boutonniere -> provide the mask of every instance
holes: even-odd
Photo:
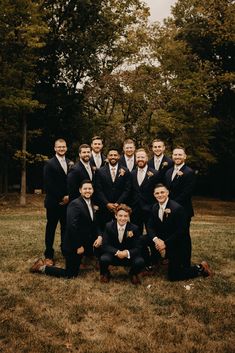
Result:
[[[168,216],[171,212],[171,209],[167,208],[164,210],[164,214],[166,215],[167,218]]]
[[[183,175],[183,172],[179,170],[179,171],[175,174],[179,177]]]
[[[119,172],[118,177],[123,176],[124,176],[124,175],[126,171],[122,168],[120,168],[118,172],[118,174]]]
[[[127,231],[127,237],[130,238],[134,236],[133,231]]]
[[[162,164],[162,168],[163,168],[167,166],[168,166],[168,162],[166,161],[165,160]]]
[[[68,164],[68,170],[69,170],[74,166],[74,162],[73,161],[69,161]]]
[[[91,166],[92,171],[94,172],[98,169],[97,168],[96,166]]]
[[[94,212],[97,212],[99,210],[99,206],[97,205],[95,205],[93,206]]]
[[[154,175],[153,172],[149,171],[147,171],[147,174],[148,178],[152,177]]]

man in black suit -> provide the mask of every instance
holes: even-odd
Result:
[[[137,168],[131,172],[131,193],[130,204],[132,211],[131,221],[139,227],[141,233],[143,233],[143,229],[149,217],[150,212],[153,205],[155,201],[153,194],[154,187],[159,181],[159,172],[152,168],[148,167],[148,157],[146,152],[142,147],[136,151],[136,160]]]
[[[66,224],[66,217],[67,205],[69,201],[68,193],[67,188],[67,175],[70,168],[73,163],[65,157],[67,151],[67,147],[65,139],[56,139],[54,147],[55,153],[54,157],[47,161],[44,167],[44,183],[46,195],[44,204],[45,204],[47,220],[45,236],[45,242],[46,248],[44,253],[46,261],[48,265],[53,265],[54,250],[53,247],[55,232],[58,222],[60,222],[61,232],[61,249],[63,248],[63,244]]]
[[[165,177],[164,183],[170,192],[170,198],[178,203],[183,206],[186,214],[188,229],[189,230],[191,219],[194,214],[192,202],[192,195],[195,184],[195,172],[189,167],[185,163],[187,157],[185,151],[183,147],[177,147],[173,150],[172,157],[174,164],[174,166],[167,171]]]
[[[157,203],[153,206],[150,218],[147,224],[147,234],[153,246],[151,248],[153,257],[157,260],[161,257],[168,259],[168,276],[171,281],[193,278],[201,275],[206,277],[212,274],[212,273],[207,262],[203,261],[198,265],[191,266],[191,243],[189,234],[187,230],[187,226],[184,208],[177,203],[169,198],[169,190],[162,184],[158,184],[154,190],[154,195],[157,201]]]
[[[91,149],[91,156],[90,163],[93,169],[94,170],[98,169],[104,165],[105,163],[106,158],[104,154],[102,153],[103,145],[103,141],[101,137],[99,136],[95,136],[92,138]]]
[[[100,281],[104,283],[109,282],[110,276],[109,265],[124,266],[130,267],[129,275],[133,284],[139,284],[140,282],[138,275],[144,266],[144,260],[140,254],[140,236],[138,227],[130,223],[129,219],[131,211],[130,207],[124,204],[120,204],[116,209],[115,214],[116,219],[106,224],[106,226],[103,237],[103,245],[102,247],[103,253],[100,258]]]
[[[80,191],[80,197],[69,203],[67,211],[67,227],[63,247],[64,245],[65,261],[65,269],[52,266],[47,266],[45,262],[41,259],[37,260],[30,270],[32,272],[44,273],[51,276],[71,278],[78,275],[82,257],[84,255],[91,255],[93,252],[93,248],[98,250],[102,243],[102,237],[100,234],[97,226],[94,208],[92,204],[91,197],[94,191],[92,184],[90,180],[84,180],[81,184],[79,191]]]
[[[173,162],[171,158],[167,157],[164,153],[165,153],[165,145],[163,141],[159,139],[154,139],[152,142],[153,159],[152,157],[147,164],[152,168],[156,169],[160,174],[161,180],[163,182],[166,171],[173,166]]]
[[[83,180],[90,180],[94,182],[94,176],[95,174],[93,169],[90,163],[91,153],[91,147],[87,144],[83,144],[79,146],[79,160],[73,167],[70,172],[68,176],[68,184],[69,200],[71,201],[75,199],[80,195],[79,190],[80,187]]]
[[[123,166],[129,170],[130,172],[134,169],[136,168],[135,151],[135,144],[133,140],[131,139],[126,139],[123,143],[123,150],[124,154],[121,157],[119,161],[119,165],[122,166]]]
[[[120,156],[118,150],[112,147],[108,152],[107,158],[108,162],[106,165],[97,170],[96,175],[96,182],[95,186],[96,192],[96,201],[98,205],[99,209],[99,217],[101,228],[104,229],[105,224],[113,218],[116,209],[119,204],[127,202],[130,192],[130,173],[127,168],[120,167],[118,161],[119,163]]]

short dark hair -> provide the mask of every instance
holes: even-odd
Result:
[[[90,145],[86,144],[81,144],[79,147],[78,153],[79,152],[80,153],[83,148],[89,148],[91,151],[91,149]]]
[[[132,209],[128,206],[125,204],[119,204],[115,210],[115,215],[121,210],[122,210],[126,212],[130,215],[131,215],[132,211]]]
[[[155,138],[152,142],[152,146],[153,144],[153,143],[158,142],[162,142],[165,147],[165,143],[162,139],[158,138]]]
[[[119,155],[120,153],[120,152],[119,148],[115,147],[112,147],[108,149],[107,154],[111,151],[117,151]]]
[[[79,189],[82,188],[83,185],[89,183],[87,184],[91,184],[93,188],[93,184],[92,181],[88,179],[84,179],[81,183]]]
[[[162,183],[159,183],[155,185],[154,190],[157,188],[163,187],[167,189],[169,191],[167,187]]]

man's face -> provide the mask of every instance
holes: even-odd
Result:
[[[108,161],[111,164],[109,165],[115,166],[117,163],[120,157],[119,153],[117,152],[119,151],[114,150],[110,150],[108,153],[107,157]]]
[[[54,149],[57,155],[61,157],[65,156],[65,155],[67,151],[67,146],[65,142],[61,142],[57,141],[55,144]]]
[[[177,148],[173,150],[172,157],[173,162],[174,160],[175,165],[180,165],[185,162],[186,158],[186,155],[183,149]]]
[[[169,192],[163,185],[162,187],[158,187],[154,189],[154,196],[159,203],[162,204],[167,200],[169,193]]]
[[[96,139],[92,141],[91,146],[92,150],[96,153],[100,153],[103,147],[103,145],[102,140],[98,139]]]
[[[135,145],[132,143],[128,143],[123,146],[123,150],[124,154],[128,157],[132,157],[135,151]]]
[[[80,160],[81,160],[86,163],[89,162],[89,161],[91,157],[91,152],[90,148],[85,148],[87,147],[83,148],[82,148],[79,154],[79,156]]]
[[[159,157],[163,154],[165,150],[165,146],[163,142],[159,141],[161,142],[154,142],[152,146],[152,150],[155,156],[156,155],[158,157]]]
[[[140,151],[136,153],[136,162],[138,167],[140,168],[144,168],[146,165],[148,161],[148,157],[145,151]]]
[[[91,183],[84,183],[80,189],[79,188],[80,193],[83,198],[87,199],[91,198],[92,195],[94,191],[93,187]]]
[[[125,226],[128,221],[129,221],[130,217],[129,218],[129,213],[123,210],[119,210],[116,215],[117,223],[121,226]]]

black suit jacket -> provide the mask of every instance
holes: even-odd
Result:
[[[62,200],[64,196],[68,195],[67,184],[67,176],[64,171],[59,161],[55,155],[54,157],[48,160],[45,164],[43,173],[44,179],[44,186],[46,194],[44,204],[46,208],[54,207],[59,205]],[[71,161],[66,158],[67,167],[68,173],[69,171]]]
[[[185,212],[183,207],[176,202],[169,199],[164,212],[163,221],[161,221],[158,215],[159,208],[159,204],[157,203],[153,206],[149,220],[146,227],[148,236],[152,239],[156,236],[164,241],[166,246],[166,255],[171,257],[175,257],[179,255],[182,248],[184,251],[184,255],[188,248],[184,246],[188,237],[186,223],[186,217]]]
[[[98,169],[95,163],[93,155],[91,155],[90,161],[90,165],[91,165],[93,170],[99,169],[99,167]],[[106,157],[104,154],[101,154],[101,162],[102,160],[100,168],[105,165]]]
[[[131,206],[133,210],[134,211],[139,208],[145,211],[150,211],[152,207],[152,206],[155,202],[155,199],[153,195],[154,188],[157,183],[159,183],[160,177],[160,173],[154,169],[149,167],[148,167],[145,178],[144,179],[141,185],[139,186],[137,178],[137,169],[131,172]]]
[[[171,180],[174,167],[170,168],[165,175],[165,186],[169,189],[170,193],[169,197],[184,207],[187,216],[191,218],[194,214],[192,203],[192,195],[195,184],[195,172],[191,168],[184,164],[180,171],[183,175],[176,175],[174,179]]]
[[[172,167],[173,167],[174,164],[171,158],[170,158],[165,155],[164,155],[161,162],[159,169],[161,182],[163,182],[166,171]],[[154,157],[148,161],[148,163],[149,167],[155,169],[154,161]]]
[[[96,175],[96,181],[95,185],[96,191],[96,200],[101,208],[106,208],[107,203],[127,203],[130,192],[130,174],[129,170],[123,167],[118,167],[116,177],[113,183],[110,172],[109,166],[108,164],[97,170]]]
[[[68,204],[67,213],[67,222],[65,238],[64,243],[64,250],[68,252],[76,252],[77,249],[82,246],[86,247],[87,246],[94,242],[98,235],[100,235],[99,229],[97,225],[95,213],[93,208],[94,219],[91,218],[88,207],[84,199],[80,195],[80,197],[74,200]]]
[[[125,157],[126,156],[122,155],[119,160],[119,165],[124,167],[128,169],[126,162]],[[132,170],[136,169],[136,161],[134,157],[134,165]]]
[[[88,173],[85,167],[81,161],[78,161],[71,169],[68,175],[68,188],[69,198],[71,202],[73,200],[80,196],[79,188],[83,180],[90,180],[89,174]],[[94,179],[95,175],[94,171],[91,166],[92,173],[93,175],[92,181],[94,184]]]
[[[104,253],[109,253],[115,255],[117,251],[128,250],[130,254],[130,258],[140,255],[140,239],[139,241],[140,234],[137,226],[129,222],[126,225],[126,226],[122,242],[120,243],[118,238],[118,234],[117,221],[113,220],[106,224],[106,227],[103,236],[103,249]]]

